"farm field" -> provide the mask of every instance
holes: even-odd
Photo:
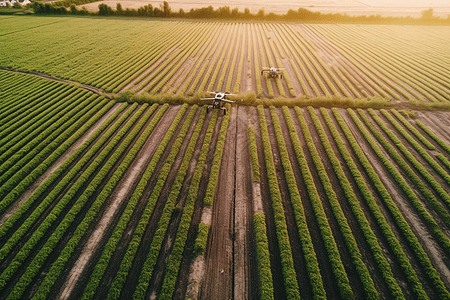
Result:
[[[38,72],[102,89],[107,92],[120,93],[126,90],[154,95],[179,95],[190,96],[210,90],[237,93],[254,92],[258,98],[270,98],[277,97],[300,98],[331,97],[352,99],[378,97],[399,101],[446,103],[450,99],[449,92],[448,66],[450,62],[447,53],[450,36],[450,26],[359,25],[227,22],[201,21],[81,18],[53,17],[28,17],[0,16],[0,24],[2,28],[0,44],[2,49],[8,49],[0,58],[0,67]],[[284,77],[272,79],[260,73],[262,67],[284,67]]]
[[[225,116],[216,111],[206,114],[206,106],[117,103],[72,85],[0,70],[0,85],[10,87],[1,91],[0,240],[0,299],[88,299],[171,298],[227,299],[232,298],[257,298],[272,299],[326,297],[330,299],[353,298],[409,299],[450,297],[450,267],[448,259],[450,248],[450,125],[448,112],[419,112],[416,119],[407,118],[398,110],[380,110],[289,108],[231,106]]]
[[[448,55],[449,27],[228,22],[97,18],[0,16],[0,47],[7,50],[0,57],[0,299],[418,299],[450,299],[450,113],[446,111],[420,111],[403,108],[413,103],[446,104],[449,99]],[[208,111],[205,103],[196,100],[209,90],[252,93],[266,106],[227,105],[227,113],[217,110]],[[381,109],[338,108],[289,105],[289,101],[324,99],[369,101],[373,98],[385,98],[395,105]],[[120,102],[116,97],[128,89],[158,101]],[[284,78],[269,79],[260,74],[262,66],[284,67]],[[165,104],[180,95],[195,96],[182,104]]]

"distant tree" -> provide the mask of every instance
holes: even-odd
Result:
[[[121,3],[116,3],[116,14],[119,15],[123,15],[124,13]]]
[[[179,10],[179,17],[183,18],[183,17],[187,16],[186,15],[185,11],[181,8]]]
[[[430,9],[422,11],[421,13],[422,15],[422,19],[428,21],[432,20],[434,18],[433,13],[434,13],[432,8],[430,8]]]
[[[112,8],[105,4],[99,4],[99,15],[107,16],[108,15],[113,15],[113,11]]]
[[[262,9],[259,10],[256,16],[258,19],[264,19],[265,15],[265,11],[263,7]]]
[[[244,10],[244,17],[245,19],[249,19],[251,16],[251,14],[249,8],[246,7]]]
[[[219,7],[218,12],[220,18],[229,18],[231,17],[231,13],[230,8],[229,6],[225,6],[223,7]]]
[[[231,17],[234,19],[236,19],[240,17],[239,9],[236,6],[233,10],[232,8],[231,15]]]
[[[19,2],[15,2],[13,6],[14,8],[19,9],[23,9],[22,3],[21,5]]]
[[[162,8],[164,18],[165,17],[169,17],[171,14],[171,9],[168,2],[164,0]]]
[[[295,11],[291,9],[289,9],[285,16],[286,19],[289,20],[294,20],[298,18],[298,13]]]
[[[78,10],[75,4],[73,2],[70,6],[70,11],[72,15],[76,15],[78,14]]]

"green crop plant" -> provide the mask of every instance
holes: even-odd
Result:
[[[183,182],[187,173],[192,155],[193,155],[195,146],[197,143],[206,113],[206,107],[203,107],[200,118],[195,127],[194,132],[191,137],[183,158],[181,165],[178,170],[174,183],[172,187],[158,223],[158,227],[153,238],[147,258],[142,268],[138,284],[133,295],[133,299],[143,299],[148,288],[149,283],[161,249],[165,234],[166,234],[172,215],[177,203],[178,197],[181,191],[182,184],[178,184]],[[181,147],[181,143],[176,143],[173,147]],[[193,109],[198,107],[197,106],[193,106],[192,111],[196,111]],[[187,120],[185,124],[189,124]],[[166,298],[171,299],[171,296]],[[160,299],[162,298],[160,294]]]
[[[350,111],[350,114],[356,124],[377,155],[388,169],[392,176],[408,197],[411,202],[422,218],[441,244],[443,245],[447,252],[450,250],[450,240],[445,237],[432,217],[423,206],[414,192],[400,174],[392,163],[386,158],[384,154],[372,140],[366,130],[362,126],[353,111]],[[369,121],[366,115],[360,109],[359,113],[364,122],[376,138],[394,160],[404,171],[415,185],[426,198],[436,211],[448,225],[450,220],[450,215],[437,200],[432,192],[429,191],[426,186],[394,149],[392,145],[381,135]]]
[[[153,188],[152,192],[147,201],[147,204],[139,220],[139,223],[133,234],[132,239],[128,245],[127,250],[122,259],[120,266],[110,287],[108,292],[107,299],[117,299],[120,295],[121,291],[132,265],[133,260],[144,235],[147,225],[151,217],[156,204],[173,163],[175,160],[187,132],[197,110],[197,106],[193,106],[179,133],[163,167],[161,170],[156,183]],[[181,107],[165,138],[171,136],[184,115],[188,108],[187,103]],[[154,241],[160,231],[162,230],[158,227],[157,233],[155,234]],[[153,247],[151,247],[149,253],[153,253]]]
[[[258,156],[257,149],[256,139],[255,135],[254,128],[253,126],[248,126],[248,131],[249,149],[251,157],[252,166],[253,174],[253,181],[258,182],[260,182],[260,173]]]
[[[355,153],[370,179],[390,213],[392,214],[397,225],[416,253],[417,257],[429,267],[430,267],[428,258],[414,234],[392,199],[389,193],[383,184],[354,137],[349,128],[336,108],[332,110],[337,120]],[[376,213],[378,222],[383,226],[382,229],[398,259],[401,261],[401,266],[405,269],[405,273],[409,282],[413,285],[413,290],[417,297],[421,299],[428,299],[428,298],[414,270],[405,255],[401,246],[383,217],[380,215],[379,208],[375,207],[376,203],[372,203],[371,211]],[[429,268],[430,274],[433,278],[435,273],[434,268]],[[443,296],[445,292],[441,290]]]
[[[401,113],[394,109],[391,109],[391,113],[395,115],[397,119],[401,121],[404,126],[408,128],[429,150],[434,150],[437,148],[429,142],[422,134],[409,123]]]
[[[450,145],[449,145],[443,141],[432,131],[425,126],[422,122],[418,121],[417,120],[416,125],[419,127],[426,133],[437,143],[449,154],[450,154]]]
[[[197,255],[203,255],[205,250],[206,250],[207,242],[210,226],[209,224],[204,224],[206,223],[201,222],[198,227],[198,231],[197,236],[195,240],[194,247],[194,254]]]
[[[65,161],[47,180],[38,187],[35,191],[19,208],[0,228],[0,238],[4,236],[7,232],[23,214],[25,214],[32,205],[46,190],[73,163],[81,154],[105,129],[128,105],[124,104],[118,108],[114,114],[110,117]],[[17,191],[10,192],[0,204],[0,211],[2,211],[11,203],[17,199],[22,192],[28,185],[28,181],[33,181],[33,179],[39,177],[42,172],[47,169],[50,164],[46,166],[47,160],[41,164],[42,166],[35,169],[30,175],[26,177],[25,186],[21,186],[21,183],[16,187]],[[90,119],[82,128],[68,140],[65,142],[70,144],[74,143],[83,134],[103,115],[109,110],[114,103],[110,102],[110,105],[106,105],[95,117]],[[63,153],[58,153],[61,147],[53,154],[60,155]],[[74,167],[75,173],[72,173],[74,177],[77,171],[75,165]],[[49,158],[50,162],[53,160],[52,154]],[[56,185],[55,189],[61,187],[61,185]],[[65,147],[60,150],[63,152]]]
[[[93,102],[73,118],[75,122],[66,130],[56,138],[50,136],[53,140],[47,147],[31,160],[18,172],[11,176],[10,180],[12,181],[14,186],[4,197],[0,204],[0,211],[2,211],[22,194],[29,187],[31,183],[38,179],[66,150],[75,143],[78,138],[79,138],[114,105],[114,102],[107,103],[107,99],[106,100]],[[33,151],[28,154],[35,152]],[[99,111],[96,115],[95,113]]]
[[[87,99],[76,108],[70,111],[41,133],[42,135],[34,139],[28,144],[23,147],[14,155],[10,158],[11,164],[6,163],[2,165],[2,176],[0,176],[0,183],[4,183],[0,189],[0,194],[4,195],[9,192],[26,176],[55,150],[68,137],[78,128],[71,127],[78,119],[90,116],[89,111],[100,102],[101,99],[95,95]],[[16,155],[18,161],[16,161]]]
[[[188,233],[190,226],[192,217],[194,210],[194,205],[197,198],[198,190],[202,176],[203,169],[205,165],[207,155],[209,151],[209,147],[213,134],[218,114],[218,110],[215,110],[209,122],[200,153],[194,173],[190,183],[186,201],[183,208],[183,212],[181,217],[172,251],[168,259],[166,267],[166,271],[162,288],[159,297],[162,299],[171,299],[173,295],[178,274]]]
[[[265,116],[264,108],[262,106],[258,106],[258,110],[260,122],[264,153],[270,192],[270,196],[272,201],[272,206],[278,243],[278,247],[280,251],[281,264],[282,268],[286,294],[289,299],[300,299],[300,295],[293,260],[291,247],[288,234],[284,210],[282,203],[281,195],[278,184],[269,137]]]
[[[100,194],[95,201],[86,215],[83,220],[78,226],[73,235],[60,254],[57,260],[55,261],[33,297],[32,299],[46,299],[51,288],[57,279],[78,243],[87,230],[90,224],[93,220],[105,201],[110,195],[121,178],[157,124],[163,115],[161,114],[157,117],[153,118],[151,122],[133,145],[129,152],[114,173],[110,178]],[[126,149],[131,142],[157,108],[158,104],[154,104],[139,121],[136,125],[133,130],[120,145],[120,149]],[[114,153],[119,155],[120,151]],[[143,105],[144,110],[146,105]]]
[[[130,219],[138,201],[142,196],[144,189],[155,169],[157,163],[161,157],[169,141],[185,110],[180,110],[183,112],[178,114],[152,158],[128,202],[126,207],[114,229],[92,273],[89,281],[82,296],[82,299],[90,299],[92,298],[105,271],[111,257]],[[168,104],[165,104],[159,109],[154,118],[155,122],[153,122],[148,126],[153,130],[156,125],[156,120],[160,120],[168,108]]]
[[[269,300],[274,299],[274,296],[272,274],[270,266],[270,254],[268,244],[268,240],[266,230],[266,226],[265,217],[263,213],[256,213],[253,218],[254,228],[256,239],[256,250],[257,254],[258,268],[260,284],[260,295],[262,300]]]
[[[306,141],[321,181],[326,193],[335,217],[339,226],[341,232],[353,261],[355,267],[365,291],[368,299],[375,299],[379,298],[379,295],[375,288],[374,283],[369,273],[367,268],[362,260],[362,257],[357,244],[347,220],[337,198],[337,196],[333,189],[331,182],[312,138],[311,132],[307,130],[306,124],[303,115],[299,115],[299,119],[304,119],[300,121]],[[313,108],[312,107],[308,107],[309,112],[315,126],[317,126],[320,122]],[[319,137],[324,138],[324,132],[320,132]]]
[[[410,152],[390,129],[384,123],[382,119],[377,116],[373,110],[368,110],[372,117],[393,142],[400,151],[413,165],[428,182],[444,201],[446,205],[450,207],[450,196],[437,181],[426,169]],[[419,153],[428,157],[427,161],[430,163],[434,162],[433,167],[436,162],[426,153],[420,151]],[[439,165],[438,166],[442,171],[438,173],[445,178],[450,177]]]
[[[231,106],[227,103],[226,108],[229,113],[224,116],[222,120],[221,126],[214,156],[211,168],[207,187],[205,196],[203,200],[204,205],[212,207],[218,181],[225,143],[225,141],[228,129],[229,120],[231,113]]]
[[[132,147],[108,181],[105,186],[92,204],[88,211],[61,253],[57,261],[52,266],[46,277],[33,297],[35,299],[46,299],[51,287],[75,248],[82,237],[87,230],[90,224],[95,218],[103,204],[109,196],[142,146],[149,134],[148,132],[143,135],[141,135],[139,139]],[[138,112],[134,114],[121,131],[126,132],[134,126],[130,133],[128,134],[109,158],[107,162],[90,184],[99,184],[124,153],[156,108],[156,104],[141,117],[142,113],[148,108],[145,103]],[[30,265],[29,269],[37,271],[42,265],[52,250],[62,237],[72,222],[67,215]],[[27,286],[36,273],[32,271],[27,271],[20,279],[11,293],[15,297],[22,294]],[[123,135],[119,134],[114,137],[115,140],[121,140]],[[85,193],[77,200],[77,204],[82,199]],[[81,203],[79,210],[83,207]],[[73,215],[77,214],[75,209]],[[89,196],[85,196],[87,201]]]
[[[65,194],[51,212],[35,231],[30,239],[23,246],[0,276],[0,289],[3,289],[5,284],[10,280],[12,276],[23,263],[35,246],[50,228],[75,194],[74,192],[81,187],[96,170],[131,127],[134,123],[133,119],[139,117],[143,110],[135,113],[130,121],[129,120],[106,146],[72,186],[69,191]],[[72,206],[61,222],[38,253],[14,287],[9,296],[10,299],[16,299],[20,298],[25,288],[36,274],[44,260],[51,252],[75,218],[89,199],[95,189],[113,166],[116,160],[109,160],[102,168],[81,195]]]
[[[313,121],[335,172],[338,178],[347,199],[368,244],[371,250],[385,281],[389,288],[391,295],[394,299],[406,299],[394,276],[390,265],[383,253],[383,250],[378,242],[377,238],[371,227],[353,190],[350,183],[345,174],[339,160],[334,152],[326,134],[321,124],[317,120],[314,116]],[[341,139],[338,132],[325,108],[321,108],[321,113],[324,118],[325,122],[330,130],[338,148],[348,165],[352,175],[364,197],[370,201],[373,199],[365,184],[360,174]]]
[[[314,299],[326,299],[326,295],[317,259],[312,240],[307,223],[305,213],[292,166],[290,162],[288,153],[279,122],[275,109],[271,108],[273,122],[281,158],[284,171],[289,190],[291,203],[293,209],[298,230],[298,235],[301,241],[303,254],[306,262],[306,266],[313,292]],[[296,154],[300,154],[299,152],[301,147],[293,121],[289,110],[287,107],[283,107],[283,111],[290,135]]]
[[[326,250],[340,291],[341,297],[347,299],[353,297],[353,292],[350,286],[348,277],[344,267],[326,215],[324,210],[323,205],[317,190],[311,173],[302,150],[298,149],[297,157],[304,179],[310,199],[321,232],[321,236],[325,244]],[[295,106],[295,111],[303,131],[303,135],[304,135],[309,148],[313,142],[311,138],[308,138],[307,132],[308,128],[301,109]]]

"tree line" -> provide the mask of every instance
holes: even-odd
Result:
[[[262,7],[256,14],[251,13],[249,8],[245,8],[242,13],[237,7],[232,9],[228,5],[215,9],[211,6],[199,8],[193,8],[188,11],[180,8],[178,12],[174,12],[166,0],[159,7],[155,7],[151,4],[145,5],[137,9],[123,8],[121,4],[117,2],[115,11],[112,7],[105,4],[99,4],[99,12],[89,11],[84,7],[80,10],[75,6],[96,1],[88,0],[63,0],[52,3],[33,2],[33,9],[36,14],[61,14],[84,15],[117,16],[142,17],[173,18],[204,19],[218,19],[249,20],[290,21],[324,22],[343,23],[390,23],[413,24],[450,24],[450,14],[445,18],[435,17],[432,8],[422,11],[422,18],[414,18],[410,16],[402,17],[384,17],[379,14],[375,15],[351,16],[346,13],[328,13],[314,12],[301,7],[297,10],[289,9],[286,14],[277,14],[272,12],[266,13]]]

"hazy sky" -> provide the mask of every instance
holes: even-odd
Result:
[[[354,1],[371,6],[396,7],[394,6],[401,7],[450,7],[450,0],[420,0],[422,1],[414,0],[356,0]]]

